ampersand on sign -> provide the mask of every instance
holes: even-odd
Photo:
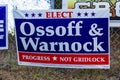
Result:
[[[102,36],[103,34],[101,31],[104,29],[102,28],[96,28],[99,26],[95,23],[91,25],[91,29],[89,31],[89,35],[94,36]]]

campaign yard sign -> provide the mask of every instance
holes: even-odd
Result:
[[[21,11],[14,11],[15,22],[16,28],[16,34],[18,61],[19,65],[23,65],[38,66],[47,67],[68,68],[94,68],[109,69],[110,67],[110,63],[109,59],[110,55],[110,51],[109,44],[110,46],[109,35],[109,11],[107,10],[84,9],[82,10],[72,10],[64,9],[66,10],[61,9],[63,10],[49,10]]]
[[[8,24],[7,26],[8,16],[7,18],[8,14],[7,9],[7,5],[0,5],[0,50],[4,49],[8,49],[8,30],[7,28]]]

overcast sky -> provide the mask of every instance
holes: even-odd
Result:
[[[13,14],[13,9],[27,10],[37,10],[35,9],[39,10],[44,9],[49,9],[50,7],[50,0],[0,0],[0,4],[8,4],[8,29],[9,31],[13,29],[14,27]]]

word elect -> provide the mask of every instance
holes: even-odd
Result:
[[[46,18],[71,18],[73,13],[74,12],[69,11],[71,12],[46,12]]]
[[[97,24],[95,23],[94,23],[87,27],[92,27],[86,32],[90,37],[91,35],[91,41],[87,40],[85,41],[87,42],[81,42],[77,41],[71,42],[63,40],[59,41],[58,42],[56,38],[56,41],[42,41],[42,38],[45,37],[49,37],[49,39],[53,38],[54,36],[58,38],[60,37],[65,38],[63,37],[67,38],[68,37],[72,39],[74,37],[78,37],[79,39],[82,35],[83,34],[81,30],[84,29],[84,22],[83,20],[75,21],[73,20],[68,23],[68,26],[56,26],[58,27],[52,26],[35,26],[33,23],[29,22],[25,22],[21,23],[20,27],[20,31],[23,36],[24,37],[19,37],[19,39],[20,39],[25,50],[28,50],[28,47],[31,46],[34,52],[35,51],[40,51],[45,52],[49,51],[54,52],[82,52],[80,51],[89,52],[103,52],[105,51],[104,47],[103,49],[104,41],[99,41],[99,38],[96,36],[100,36],[99,37],[103,35],[102,30],[103,32],[103,28],[97,28]],[[32,37],[33,35],[37,37]],[[28,32],[25,30],[29,30]]]

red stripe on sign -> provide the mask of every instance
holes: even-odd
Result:
[[[22,62],[27,62],[40,63],[59,64],[75,64],[79,65],[77,64],[82,65],[104,65],[109,64],[109,55],[107,54],[65,54],[67,53],[63,54],[64,53],[58,54],[54,54],[40,53],[26,52],[19,52],[19,60]]]

